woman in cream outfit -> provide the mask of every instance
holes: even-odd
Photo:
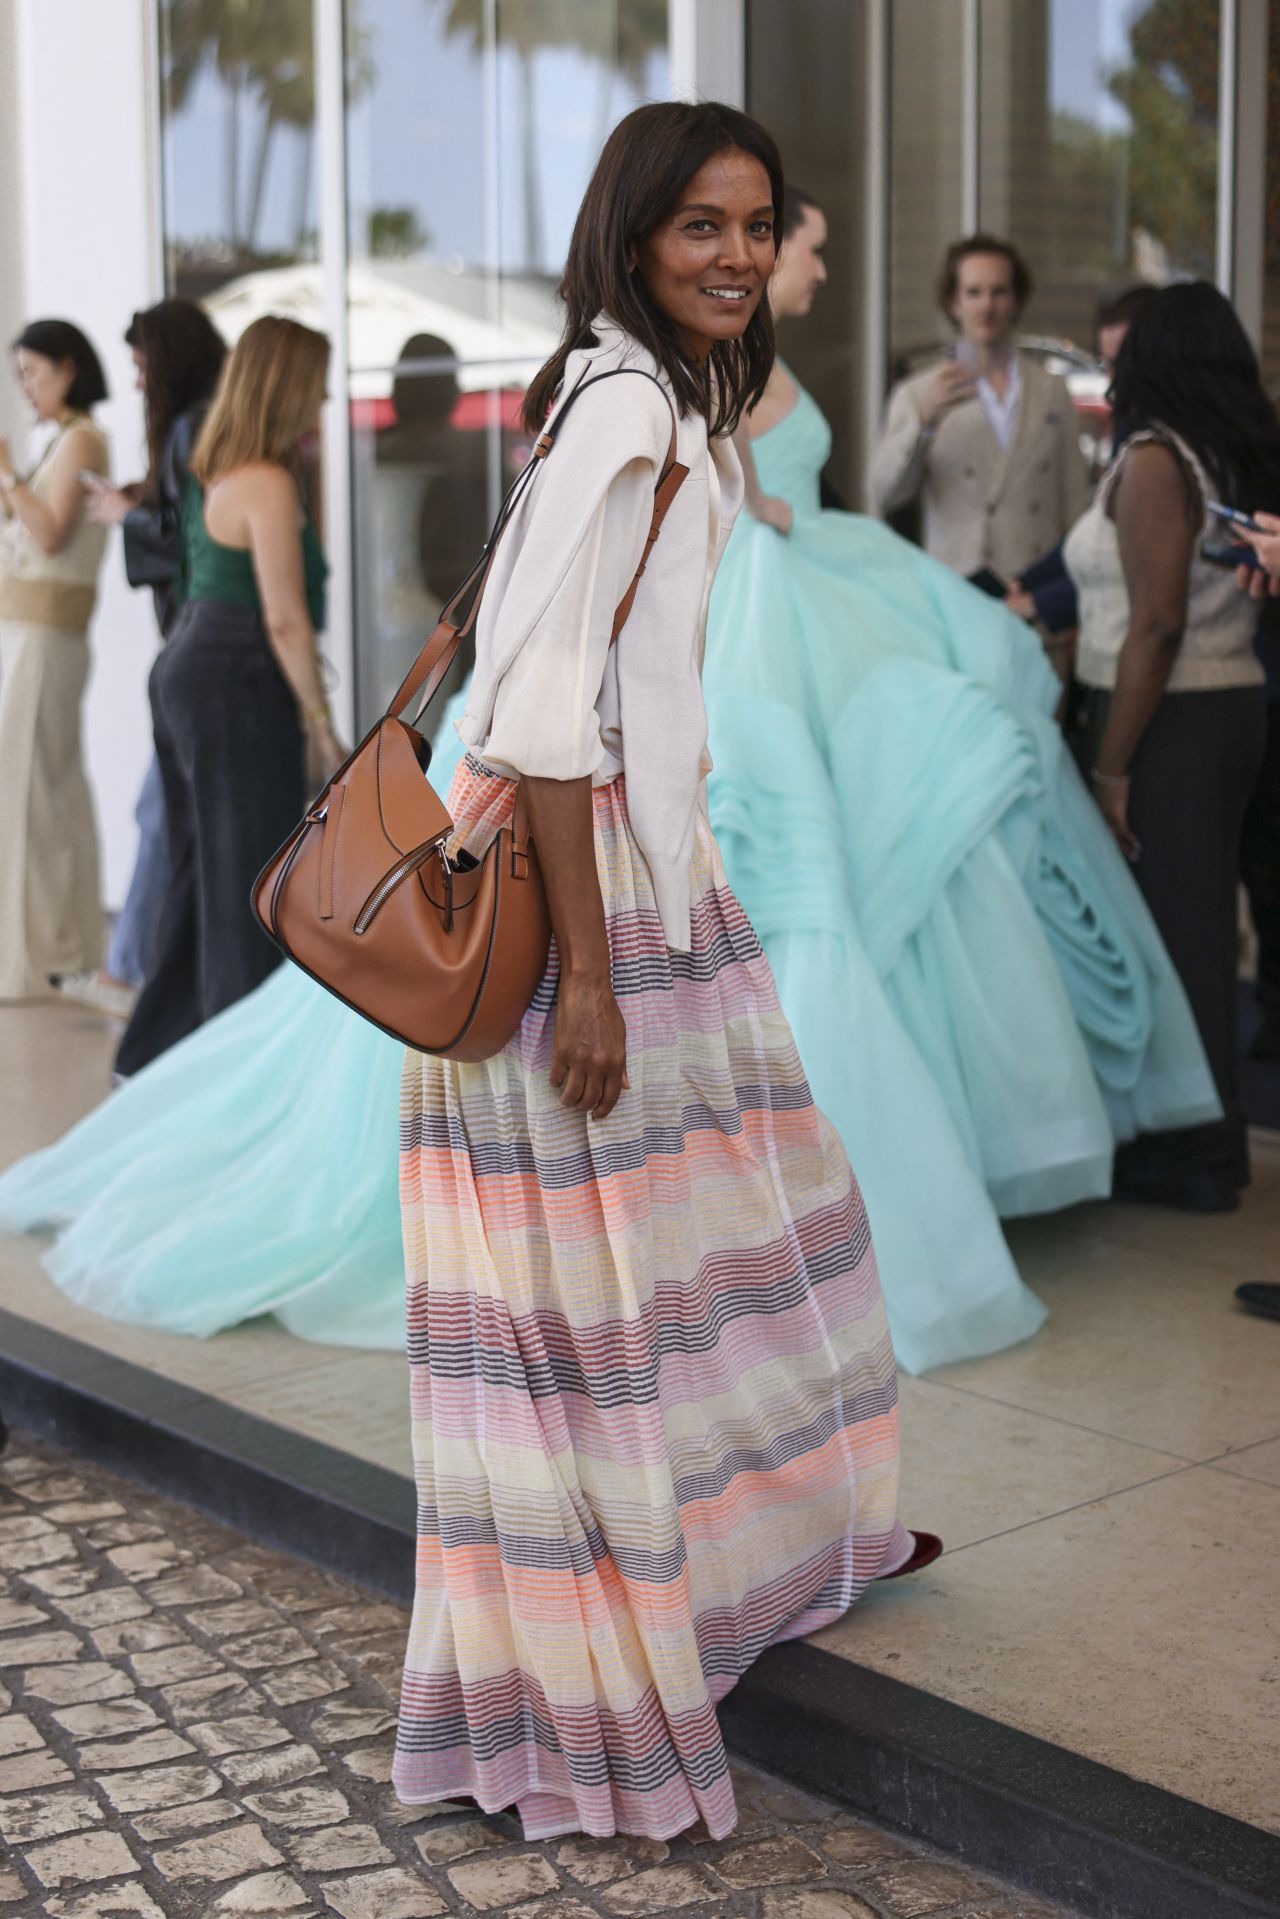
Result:
[[[6,442],[0,438],[0,815],[0,1001],[43,995],[54,978],[95,968],[101,961],[103,932],[94,813],[81,750],[81,705],[89,668],[87,635],[107,533],[86,518],[80,472],[107,472],[107,443],[88,413],[107,393],[102,371],[90,342],[68,321],[33,322],[14,343],[18,376],[38,422],[56,430],[31,475],[18,477]]]

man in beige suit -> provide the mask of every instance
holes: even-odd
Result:
[[[1031,291],[1031,277],[1019,253],[1008,243],[980,233],[950,247],[939,280],[939,303],[958,334],[954,356],[896,385],[890,397],[886,425],[869,467],[868,486],[872,510],[883,516],[919,497],[923,508],[923,545],[929,553],[967,576],[987,567],[1008,582],[1059,543],[1089,503],[1089,482],[1072,402],[1065,382],[1016,350],[1014,332]]]

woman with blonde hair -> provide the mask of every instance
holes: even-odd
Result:
[[[263,981],[280,957],[252,919],[248,895],[254,876],[297,819],[308,775],[322,777],[342,756],[325,695],[316,637],[323,624],[326,563],[300,491],[299,443],[316,427],[325,395],[329,348],[324,336],[287,319],[266,315],[251,325],[231,352],[192,457],[191,478],[183,503],[179,618],[151,674],[150,691],[173,874],[147,979],[119,1050],[117,1069],[125,1078]]]
[[[90,412],[108,393],[98,357],[82,331],[63,319],[29,324],[13,344],[16,371],[37,423],[53,430],[37,463],[26,477],[19,475],[6,440],[0,443],[0,1002],[43,995],[57,977],[88,971],[100,961],[103,931],[95,820],[82,756],[80,714],[89,668],[87,637],[106,534],[85,518],[81,472],[106,473],[107,445]]]

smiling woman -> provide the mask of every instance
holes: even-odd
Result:
[[[637,110],[609,138],[578,217],[563,282],[565,336],[528,395],[530,425],[575,402],[497,552],[477,630],[477,666],[461,734],[470,749],[448,795],[459,851],[480,854],[525,797],[556,936],[548,971],[514,1040],[483,1065],[409,1056],[403,1088],[401,1170],[419,1515],[418,1586],[400,1710],[395,1787],[409,1803],[468,1793],[489,1810],[516,1805],[529,1839],[576,1831],[670,1837],[701,1817],[716,1838],[733,1829],[737,1809],[714,1707],[763,1648],[835,1620],[867,1585],[917,1557],[896,1515],[898,1463],[895,1369],[865,1216],[843,1149],[813,1102],[762,951],[726,881],[702,802],[706,731],[699,667],[708,594],[743,488],[729,432],[769,378],[774,344],[765,301],[784,191],[776,147],[761,126],[725,106],[666,104]],[[673,435],[682,478],[651,554],[645,542]],[[648,552],[625,631],[613,646],[616,613]]]

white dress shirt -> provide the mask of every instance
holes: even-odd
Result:
[[[1001,451],[1008,451],[1014,434],[1021,391],[1021,376],[1018,355],[1013,353],[1006,363],[1006,381],[1003,395],[998,394],[991,382],[984,375],[977,381],[977,394]]]

